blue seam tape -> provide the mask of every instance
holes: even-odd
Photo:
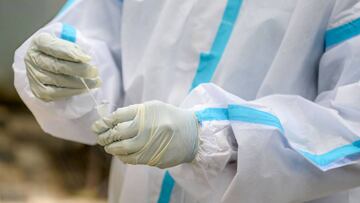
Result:
[[[233,29],[234,24],[237,18],[242,2],[242,0],[228,0],[225,10],[214,41],[211,48],[210,53],[200,53],[200,60],[195,77],[194,78],[190,89],[194,88],[198,85],[210,81],[221,58],[226,46],[228,42]],[[171,192],[175,184],[175,182],[171,175],[166,171],[163,181],[158,203],[169,203],[171,195]]]
[[[275,116],[267,112],[262,111],[252,108],[244,106],[236,105],[229,105],[228,109],[229,111],[229,120],[240,121],[241,121],[249,123],[261,124],[275,127],[281,131],[281,133],[284,133],[284,130],[279,119]]]
[[[175,183],[174,179],[171,176],[168,171],[166,171],[164,176],[162,184],[159,198],[157,202],[158,203],[169,203],[171,198],[172,191],[174,187]]]
[[[356,36],[360,34],[360,18],[357,19],[350,22],[335,28],[328,30],[325,35],[325,45],[327,49],[335,45],[345,41]]]
[[[218,121],[223,120],[240,121],[250,123],[266,125],[278,128],[283,134],[284,130],[279,119],[275,116],[269,113],[252,108],[244,106],[238,105],[229,105],[228,108],[208,108],[201,111],[196,112],[195,114],[200,122],[217,120]]]
[[[303,156],[317,165],[324,167],[325,167],[335,162],[350,156],[352,156],[360,153],[360,140],[347,145],[342,146],[323,154],[319,155],[315,155],[307,152],[302,151],[298,150]]]
[[[199,64],[194,78],[191,86],[191,90],[196,87],[200,84],[209,82],[212,78],[224,52],[224,51],[232,33],[234,25],[238,15],[242,2],[242,0],[228,0],[223,16],[211,48],[210,52],[206,53],[200,53],[200,59]]]
[[[68,24],[66,24],[64,23],[62,27],[62,32],[61,30],[60,38],[71,42],[76,43],[76,29],[72,26]]]
[[[197,117],[200,122],[209,121],[218,121],[222,120],[239,121],[250,123],[259,124],[275,127],[280,130],[281,133],[284,134],[284,130],[279,119],[275,116],[267,112],[262,111],[252,108],[244,106],[238,105],[229,105],[229,108],[209,108],[199,111],[195,113]],[[348,157],[355,155],[360,154],[360,139],[350,144],[336,148],[326,153],[318,155],[313,154],[299,150],[296,150],[301,154],[310,161],[316,165],[320,167],[326,167],[335,162]]]
[[[195,114],[199,122],[215,120],[227,120],[229,119],[228,110],[225,108],[208,108],[201,111],[195,112]]]
[[[75,0],[67,0],[67,1],[59,11],[57,15],[59,15],[66,11],[74,2],[75,4]]]

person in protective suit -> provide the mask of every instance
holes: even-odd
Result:
[[[114,157],[110,177],[109,202],[154,202],[165,203],[192,202],[299,203],[360,202],[360,169],[359,161],[360,143],[360,35],[360,2],[356,0],[238,0],[217,1],[195,0],[150,1],[136,0],[78,0],[68,2],[60,14],[23,44],[15,53],[14,71],[16,89],[43,129],[54,136],[88,144],[100,144]],[[109,115],[99,115],[92,97],[99,103],[106,101]]]

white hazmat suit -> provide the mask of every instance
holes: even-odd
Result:
[[[356,0],[231,0],[224,1],[185,0],[77,0],[68,2],[59,15],[37,33],[46,32],[77,44],[93,58],[92,63],[98,67],[102,83],[101,88],[92,91],[98,101],[108,100],[112,107],[121,107],[153,100],[157,100],[195,111],[200,124],[200,146],[195,160],[166,170],[140,165],[126,165],[114,158],[111,171],[109,198],[110,203],[146,202],[173,203],[188,202],[301,203],[341,202],[354,203],[360,201],[360,167],[359,161],[360,149],[360,2]],[[96,137],[90,130],[91,125],[98,117],[89,93],[82,94],[58,101],[44,102],[36,98],[30,90],[24,63],[25,54],[30,45],[30,38],[16,51],[14,64],[15,84],[17,91],[45,131],[58,137],[88,144],[95,144]]]

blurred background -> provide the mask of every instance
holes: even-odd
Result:
[[[11,202],[26,202],[47,203],[58,202],[85,203],[106,202],[107,186],[110,158],[101,148],[94,146],[87,146],[57,139],[46,134],[42,131],[34,118],[18,97],[13,85],[13,73],[11,67],[13,60],[13,54],[17,47],[33,33],[49,21],[61,8],[66,0],[0,0],[0,203]]]

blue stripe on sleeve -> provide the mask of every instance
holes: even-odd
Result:
[[[277,128],[284,135],[284,130],[280,121],[277,117],[267,112],[261,111],[251,107],[239,105],[229,105],[228,108],[207,108],[203,110],[199,111],[195,113],[197,117],[200,122],[229,120],[230,121],[241,121],[241,122],[257,124],[271,126]],[[335,162],[346,158],[352,156],[356,155],[360,155],[360,140],[359,140],[347,145],[341,146],[323,154],[314,154],[295,149],[307,159],[316,165],[321,168],[325,168],[329,166]]]
[[[284,131],[279,119],[275,116],[269,113],[255,109],[250,107],[238,105],[229,105],[228,108],[207,108],[201,111],[195,113],[197,117],[200,122],[209,121],[215,121],[213,120],[219,121],[223,120],[238,121],[249,123],[265,125],[274,127],[278,129],[283,133]]]
[[[323,154],[319,155],[317,155],[302,151],[298,150],[304,157],[311,161],[315,164],[320,166],[325,167],[337,161],[347,157],[355,155],[360,153],[360,140],[355,142],[351,144],[346,145],[336,148],[335,149]]]
[[[195,113],[196,116],[199,122],[215,120],[228,120],[229,116],[228,115],[228,109],[224,108],[208,108],[201,111]]]
[[[283,133],[284,131],[279,119],[275,116],[269,113],[262,111],[249,107],[237,105],[229,105],[228,109],[229,111],[229,120],[238,121],[240,121],[248,123],[260,124],[274,127],[278,129]]]
[[[76,43],[76,29],[72,26],[68,24],[63,24],[62,30],[60,36],[60,38],[71,42]]]
[[[357,19],[350,22],[335,28],[328,30],[325,35],[325,45],[327,49],[335,45],[345,41],[356,36],[360,34],[360,18]]]

